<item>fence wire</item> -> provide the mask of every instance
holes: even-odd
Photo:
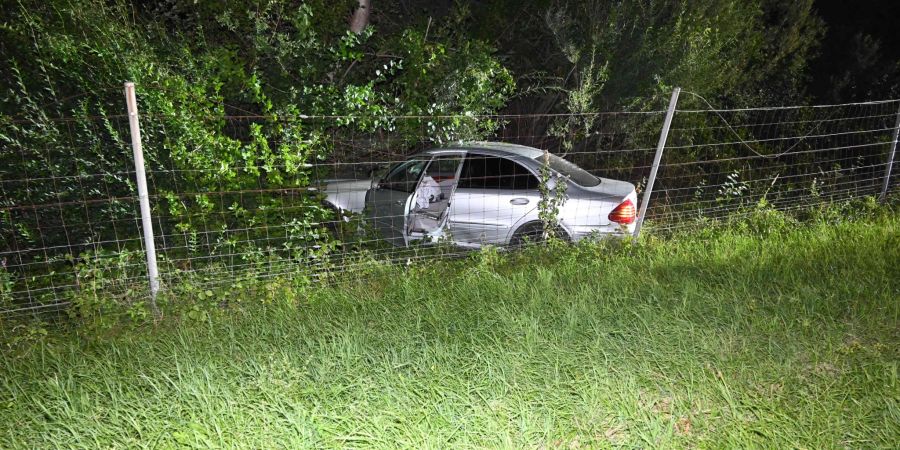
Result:
[[[559,224],[550,230],[569,240],[628,234],[634,229],[633,216],[649,174],[665,110],[590,114],[414,116],[282,116],[273,114],[191,117],[189,127],[181,115],[149,112],[140,116],[155,240],[163,289],[174,289],[186,280],[201,289],[281,277],[305,283],[359,275],[381,265],[457,256],[486,244],[507,247],[543,237],[547,213]],[[118,302],[135,302],[147,297],[147,274],[127,114],[1,121],[4,148],[0,154],[0,314],[7,317],[52,312],[80,315],[80,297],[101,295]],[[645,230],[664,232],[697,226],[697,219],[720,219],[742,214],[761,201],[786,212],[881,193],[897,126],[899,100],[834,105],[717,109],[687,91],[677,109],[647,211]],[[896,173],[887,183],[896,187]]]

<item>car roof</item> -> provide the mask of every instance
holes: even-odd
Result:
[[[543,151],[533,147],[500,142],[474,141],[470,142],[462,142],[454,145],[423,151],[421,154],[433,155],[449,151],[457,151],[461,150],[470,151],[474,150],[497,155],[520,156],[528,159],[532,159],[536,158],[544,153]]]

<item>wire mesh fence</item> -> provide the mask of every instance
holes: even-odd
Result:
[[[484,245],[513,246],[554,233],[567,240],[630,234],[634,230],[635,212],[650,173],[666,111],[663,104],[658,110],[585,114],[409,116],[318,116],[236,113],[201,118],[182,111],[152,112],[140,116],[155,247],[163,290],[176,288],[187,278],[196,290],[280,277],[302,284],[335,277],[356,277],[373,266],[460,255]],[[147,266],[127,113],[52,118],[33,113],[0,121],[4,146],[0,159],[0,311],[5,316],[40,314],[80,305],[81,295],[101,295],[109,301],[138,301],[147,297]],[[741,213],[764,198],[771,207],[790,211],[822,203],[880,194],[884,185],[896,186],[896,174],[888,175],[890,152],[895,148],[900,100],[834,105],[716,109],[698,95],[684,91],[674,117],[645,218],[652,231],[665,232]]]

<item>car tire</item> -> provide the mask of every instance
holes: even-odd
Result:
[[[513,235],[509,243],[509,248],[520,248],[529,243],[538,243],[544,241],[543,234],[543,226],[541,222],[536,221],[527,223],[519,227]],[[568,233],[562,227],[558,226],[555,229],[555,235],[560,239],[566,242],[571,241]]]

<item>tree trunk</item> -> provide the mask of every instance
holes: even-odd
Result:
[[[350,30],[359,35],[366,27],[369,23],[371,0],[359,0],[359,4],[353,14],[350,25]]]

